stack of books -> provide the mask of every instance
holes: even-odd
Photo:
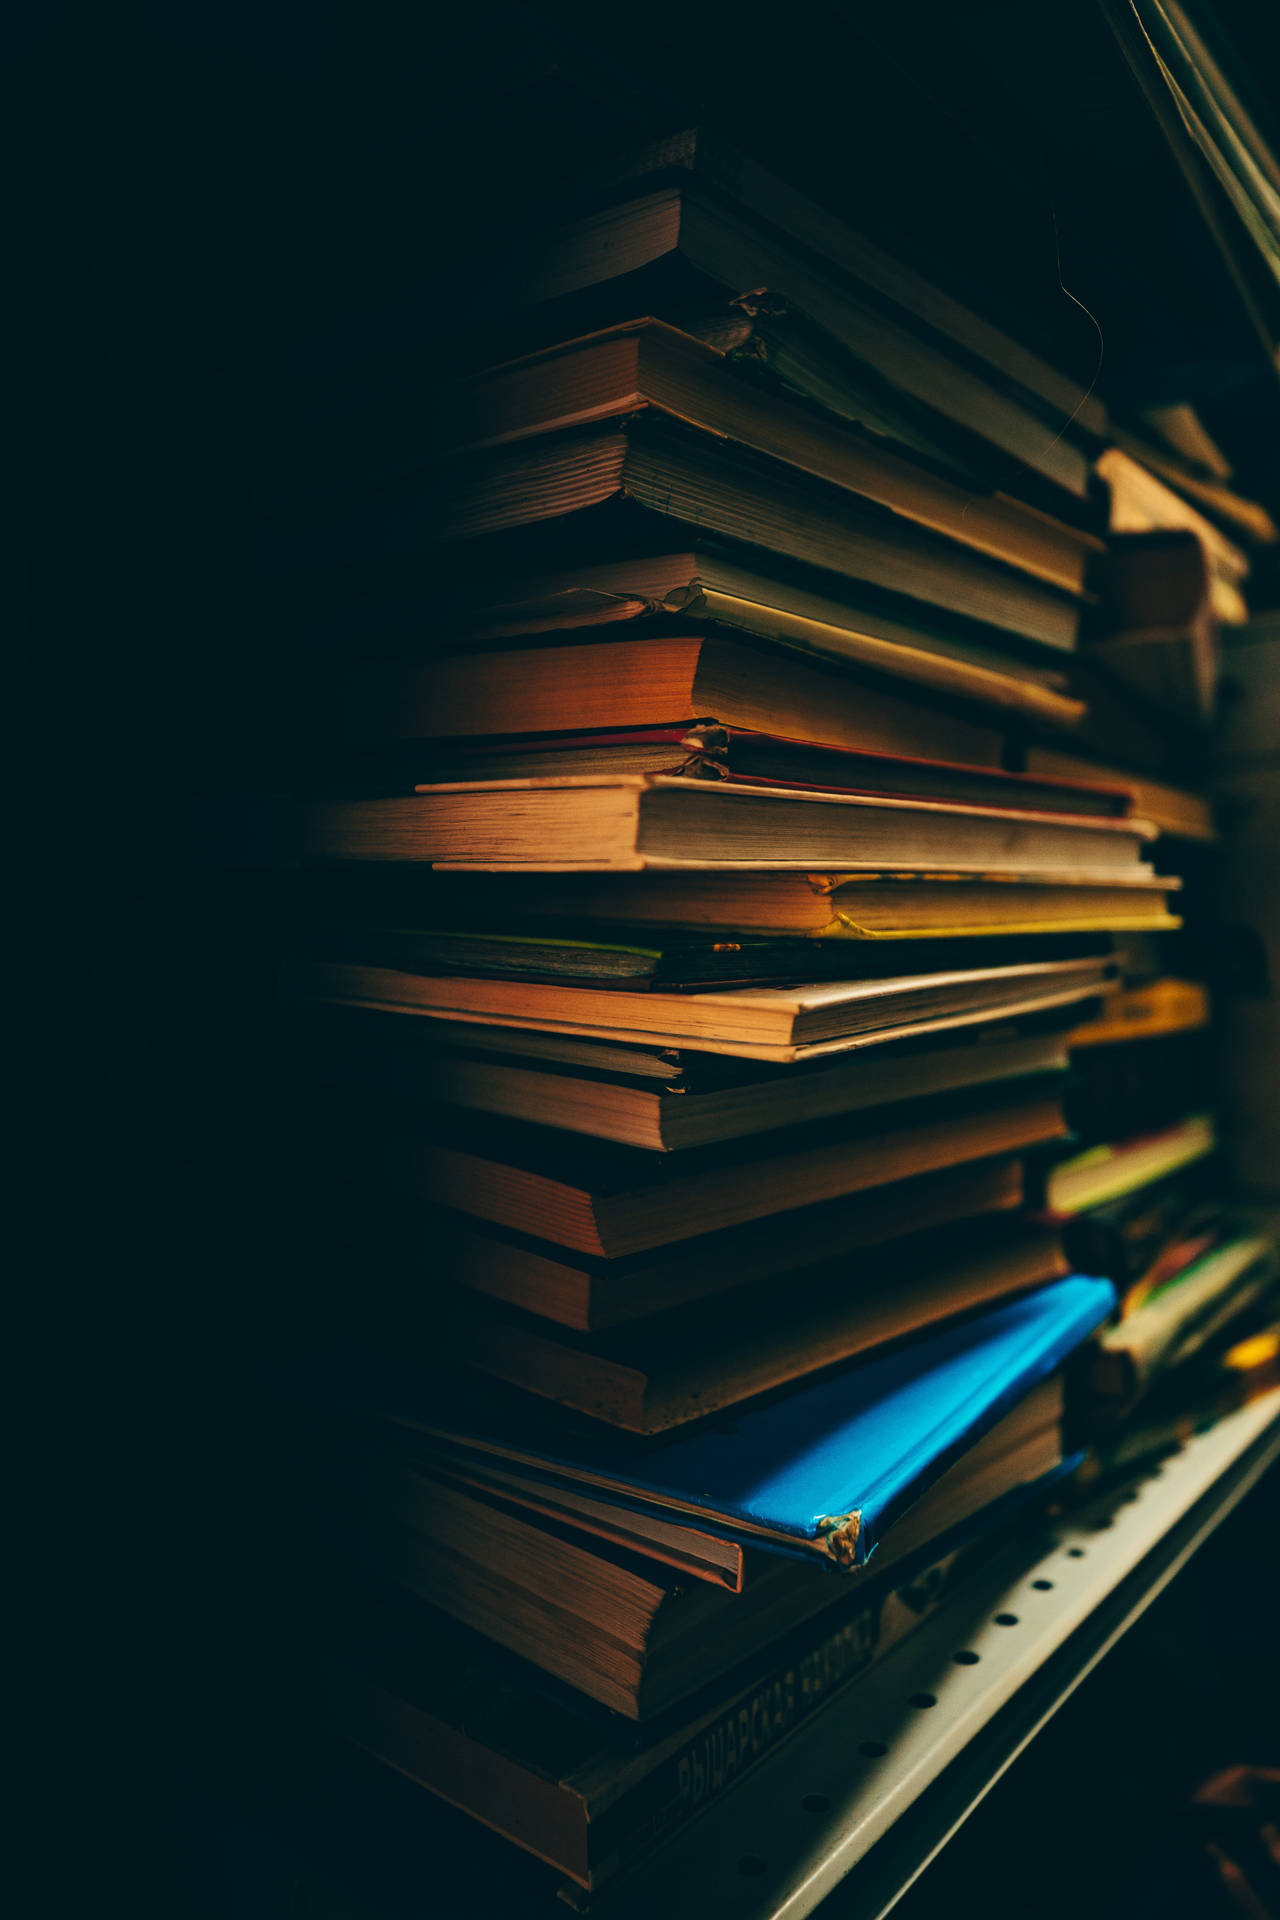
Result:
[[[1253,658],[1243,588],[1251,563],[1237,540],[1272,545],[1277,533],[1266,512],[1229,490],[1230,469],[1189,409],[1171,409],[1181,444],[1161,448],[1137,434],[1121,434],[1098,462],[1115,539],[1093,620],[1096,655],[1136,693],[1147,767],[1153,739],[1162,749],[1159,772],[1198,775],[1197,790],[1032,743],[1022,763],[1041,772],[1126,780],[1161,833],[1159,864],[1184,879],[1182,932],[1126,939],[1121,992],[1069,1037],[1073,1085],[1066,1104],[1075,1150],[1045,1171],[1038,1197],[1077,1267],[1112,1278],[1121,1297],[1117,1321],[1084,1354],[1073,1378],[1072,1434],[1090,1444],[1087,1483],[1106,1465],[1122,1469],[1274,1381],[1278,1194],[1263,1112],[1243,1094],[1238,1029],[1251,1007],[1263,1006],[1270,929],[1264,895],[1248,879],[1250,859],[1241,808],[1225,803],[1233,754],[1250,729],[1241,683],[1229,684],[1226,719],[1187,748],[1186,721],[1217,716],[1220,663]],[[1259,1035],[1256,1062],[1274,1077],[1274,1049]]]
[[[326,1404],[315,1579],[328,1596],[315,1698],[344,1735],[590,1888],[698,1811],[944,1597],[993,1535],[1063,1478],[1074,1395],[1128,1405],[1171,1344],[1114,1337],[1157,1313],[1174,1248],[1215,1275],[1179,1283],[1181,1298],[1259,1298],[1270,1229],[1238,1221],[1200,1181],[1213,1148],[1197,986],[1142,982],[1123,948],[1178,929],[1181,881],[1156,838],[1174,813],[1208,824],[1176,787],[1069,760],[1086,705],[1071,683],[1077,641],[1118,577],[1094,464],[1110,445],[1105,412],[996,329],[701,133],[636,153],[536,230],[487,306],[474,373],[441,395],[429,453],[362,535],[397,565],[416,553],[439,583],[433,620],[335,678],[291,831],[311,882],[311,925],[285,980],[297,1040],[345,1170],[398,1225],[392,1281],[376,1286],[376,1359]]]

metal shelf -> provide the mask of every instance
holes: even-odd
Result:
[[[963,1584],[953,1600],[859,1682],[838,1697],[710,1812],[589,1903],[592,1920],[677,1920],[684,1914],[728,1920],[801,1920],[832,1895],[822,1920],[881,1920],[1046,1721],[1280,1455],[1280,1388],[1227,1417],[1144,1477],[1074,1513],[1046,1535],[1009,1546]]]

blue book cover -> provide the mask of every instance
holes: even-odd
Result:
[[[1074,1275],[822,1376],[735,1415],[656,1446],[643,1447],[615,1435],[598,1437],[509,1414],[489,1414],[478,1396],[434,1403],[431,1415],[393,1415],[447,1447],[497,1457],[533,1475],[586,1489],[663,1518],[720,1530],[743,1543],[822,1555],[844,1566],[864,1565],[884,1528],[1111,1315],[1116,1291],[1108,1280]]]

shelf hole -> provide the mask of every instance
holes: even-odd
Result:
[[[956,1652],[953,1656],[953,1660],[957,1663],[963,1665],[973,1665],[979,1662],[980,1657],[977,1652],[966,1649]]]
[[[1011,1613],[1003,1612],[994,1616],[995,1623],[1004,1626],[1012,1626],[1018,1624],[1018,1616]]]
[[[752,1856],[748,1855],[741,1858],[738,1863],[738,1871],[743,1875],[755,1877],[763,1875],[767,1870],[766,1862],[758,1856]]]
[[[1051,1580],[1043,1578],[1037,1578],[1031,1582],[1031,1586],[1036,1590],[1045,1591],[1051,1590],[1054,1584]]]
[[[861,1743],[858,1750],[861,1755],[868,1758],[876,1758],[883,1757],[888,1751],[886,1744],[879,1741],[869,1740]]]
[[[1068,1557],[1078,1558],[1085,1557],[1086,1549],[1079,1546],[1073,1546],[1066,1549]]]
[[[827,1797],[820,1794],[808,1794],[802,1798],[801,1805],[804,1810],[814,1813],[821,1813],[831,1810],[832,1801]]]
[[[937,1704],[935,1695],[922,1691],[909,1696],[909,1704],[915,1708],[924,1709],[933,1707]]]

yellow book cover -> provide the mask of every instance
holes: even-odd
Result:
[[[1166,977],[1112,996],[1103,1016],[1078,1026],[1068,1037],[1071,1049],[1193,1031],[1209,1025],[1210,1005],[1207,989],[1199,983]]]

